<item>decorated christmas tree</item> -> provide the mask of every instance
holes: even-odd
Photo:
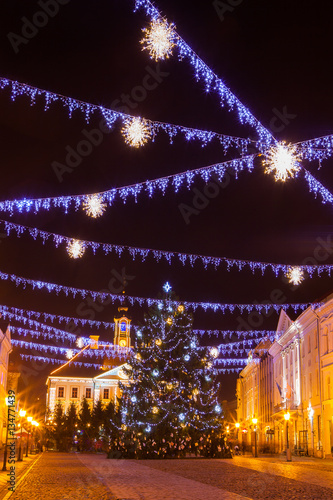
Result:
[[[150,309],[142,327],[136,330],[136,343],[126,373],[129,377],[129,385],[121,385],[122,395],[119,402],[118,413],[121,423],[118,439],[113,444],[114,449],[123,456],[142,458],[160,458],[174,456],[184,456],[187,452],[208,456],[224,456],[224,441],[222,433],[222,410],[216,399],[218,387],[214,370],[214,359],[218,354],[217,350],[200,347],[192,327],[193,319],[182,304],[173,297],[170,287],[167,283],[164,287],[165,294],[158,304]]]

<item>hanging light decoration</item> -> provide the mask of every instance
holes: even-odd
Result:
[[[177,309],[179,313],[183,313],[185,309],[184,305],[179,305]]]
[[[81,337],[77,339],[76,342],[77,347],[81,349],[82,347],[83,349],[84,343],[84,342],[82,338]]]
[[[158,414],[159,410],[160,409],[156,406],[155,405],[152,409],[152,413],[154,414]]]
[[[285,276],[289,279],[289,283],[293,284],[294,285],[298,285],[300,284],[305,280],[303,268],[296,266],[294,267],[290,267],[287,272]]]
[[[162,344],[162,340],[160,339],[156,339],[155,343],[157,346],[161,346]]]
[[[146,144],[150,140],[152,135],[152,131],[151,126],[148,121],[139,117],[134,118],[125,120],[125,124],[121,131],[127,145],[137,148]]]
[[[297,175],[301,167],[300,165],[301,155],[299,154],[295,145],[288,144],[284,141],[283,141],[270,148],[263,161],[263,165],[266,166],[265,173],[269,174],[274,172],[275,182],[280,180],[283,182]]]
[[[218,348],[215,347],[211,348],[210,353],[210,354],[213,358],[217,358],[219,354],[219,352]]]
[[[74,354],[72,349],[68,349],[66,352],[66,356],[69,360],[70,359],[73,357],[73,353]]]
[[[85,246],[83,242],[82,241],[73,239],[68,243],[67,248],[67,252],[70,257],[74,259],[81,258],[84,254],[85,250]]]
[[[102,216],[105,210],[107,205],[103,201],[102,197],[99,195],[92,195],[87,197],[85,201],[83,203],[83,208],[84,210],[88,216],[93,218],[97,218]]]
[[[149,27],[143,29],[144,37],[140,42],[143,46],[142,50],[148,50],[150,57],[156,61],[163,60],[169,58],[175,45],[176,38],[175,27],[173,24],[169,24],[165,19],[153,19]]]
[[[171,290],[172,289],[171,285],[167,282],[163,285],[163,291],[164,289],[165,293],[169,293]]]
[[[170,317],[168,317],[166,321],[167,324],[171,326],[173,322],[173,319]]]

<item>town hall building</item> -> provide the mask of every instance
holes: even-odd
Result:
[[[89,344],[85,346],[68,361],[53,371],[48,377],[46,382],[47,388],[47,399],[46,403],[47,413],[51,419],[56,403],[61,402],[65,412],[72,402],[78,406],[84,397],[92,407],[100,398],[105,405],[120,395],[119,381],[126,385],[128,378],[124,371],[126,364],[120,359],[122,355],[128,356],[131,345],[130,331],[131,321],[127,316],[127,307],[118,307],[118,314],[114,319],[115,323],[114,344],[110,345],[100,342],[98,336],[91,336]],[[99,349],[113,349],[119,347],[118,355],[116,350],[115,355],[110,359],[105,355],[101,363],[87,363],[87,354],[90,354],[88,350]]]

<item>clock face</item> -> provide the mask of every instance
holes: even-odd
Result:
[[[126,347],[127,343],[126,340],[120,340],[119,342],[119,346],[122,347]]]
[[[127,330],[127,326],[126,321],[125,323],[124,321],[120,323],[120,331],[122,332],[126,332]]]

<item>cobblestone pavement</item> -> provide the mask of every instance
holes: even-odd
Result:
[[[96,473],[103,477],[105,482],[112,491],[117,499],[122,500],[250,500],[248,496],[241,496],[224,490],[221,484],[217,487],[203,482],[197,482],[195,477],[188,479],[172,472],[163,472],[147,466],[147,461],[117,460],[110,460],[105,458],[105,456],[87,455],[82,454],[78,456],[84,464]],[[173,460],[176,465],[187,460]],[[159,463],[165,463],[165,460]]]
[[[15,492],[10,496],[10,500],[84,500],[88,499],[101,500],[115,500],[109,489],[104,485],[100,479],[79,460],[76,455],[51,452],[45,452],[30,470],[18,486]],[[105,455],[102,459],[106,460]]]
[[[332,465],[328,464],[326,468],[320,460],[313,463],[305,462],[293,462],[289,463],[280,461],[278,463],[265,460],[243,457],[236,457],[231,460],[206,460],[200,459],[154,461],[145,461],[145,466],[188,478],[242,495],[258,500],[268,499],[273,500],[297,500],[301,499],[314,500],[333,500]]]
[[[278,458],[235,457],[231,460],[182,459],[178,460],[146,460],[142,461],[126,460],[108,460],[104,455],[82,454],[67,454],[51,452],[42,454],[18,486],[15,493],[7,500],[84,500],[89,499],[102,500],[267,500],[333,500],[333,461],[310,460],[300,459],[288,463]]]
[[[38,460],[38,455],[29,455],[28,457],[24,457],[23,461],[15,462],[15,475],[18,479],[32,464],[37,458]],[[8,473],[9,473],[11,464],[7,464],[7,471],[0,470],[0,499],[8,493],[8,486],[9,486],[8,482],[9,478]],[[3,451],[0,455],[0,464],[1,470],[3,463]]]

